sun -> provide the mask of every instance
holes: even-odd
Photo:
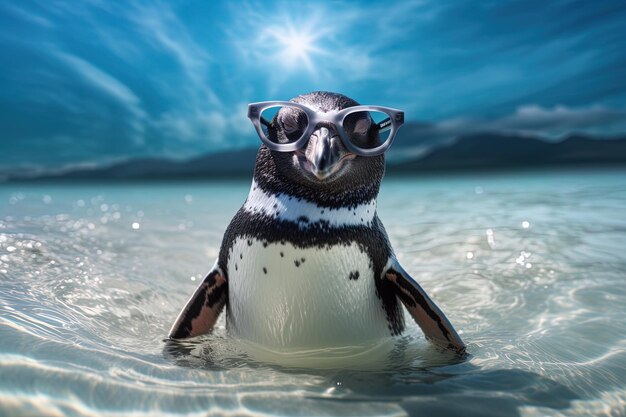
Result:
[[[277,40],[282,44],[283,50],[282,54],[286,57],[285,58],[291,61],[305,61],[309,59],[309,54],[315,50],[315,44],[314,46],[315,39],[312,35],[305,33],[292,32],[287,34],[287,36],[282,36]]]
[[[314,55],[324,54],[324,50],[318,45],[322,32],[313,33],[307,26],[296,28],[292,25],[288,25],[283,27],[274,27],[268,28],[266,35],[273,42],[274,57],[285,69],[294,70],[304,66],[309,72],[315,73],[315,66],[312,59]]]

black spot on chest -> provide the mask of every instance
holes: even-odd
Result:
[[[337,246],[350,246],[356,244],[359,252],[367,254],[370,263],[366,267],[372,270],[376,288],[376,293],[386,314],[391,334],[400,334],[404,328],[404,322],[398,299],[388,280],[382,279],[382,272],[389,258],[393,253],[384,229],[376,215],[370,223],[332,227],[325,221],[308,222],[304,228],[302,221],[281,221],[273,217],[259,212],[253,214],[241,208],[229,225],[223,239],[218,262],[220,268],[228,277],[228,262],[234,242],[238,239],[245,239],[250,247],[255,239],[266,244],[280,244],[285,245],[287,241],[297,249],[307,249],[331,250]],[[360,277],[360,273],[357,269],[349,273],[348,280],[357,281]],[[295,266],[299,268],[306,260],[299,257],[293,260]],[[279,252],[281,257],[285,257],[285,252]]]

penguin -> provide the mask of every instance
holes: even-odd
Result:
[[[384,154],[373,156],[360,156],[349,151],[342,142],[333,123],[320,122],[301,149],[289,152],[271,150],[264,144],[259,148],[249,195],[226,229],[217,260],[177,317],[169,333],[170,340],[191,338],[211,332],[221,312],[226,310],[226,330],[235,337],[275,350],[298,348],[306,349],[353,345],[403,333],[405,329],[403,306],[431,343],[462,355],[466,354],[465,344],[443,312],[398,262],[384,227],[376,212],[378,193],[385,170]],[[291,99],[319,113],[336,111],[359,105],[356,101],[338,93],[312,92]],[[294,122],[281,121],[280,111],[272,121],[270,129],[279,139],[287,136],[294,127]],[[366,140],[378,140],[375,132]]]

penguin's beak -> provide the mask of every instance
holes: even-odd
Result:
[[[318,127],[312,134],[305,152],[306,162],[303,168],[311,173],[319,180],[324,180],[339,171],[347,160],[352,159],[357,156],[346,149],[337,133],[334,129],[325,127]]]

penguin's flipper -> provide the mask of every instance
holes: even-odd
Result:
[[[228,298],[228,288],[226,277],[216,263],[212,269],[207,275],[186,304],[179,314],[168,335],[169,339],[183,339],[193,337],[210,332],[213,328]]]
[[[441,346],[454,351],[463,356],[466,348],[464,343],[444,314],[415,280],[395,261],[385,273],[385,277],[394,284],[396,294],[424,333],[427,339]]]

